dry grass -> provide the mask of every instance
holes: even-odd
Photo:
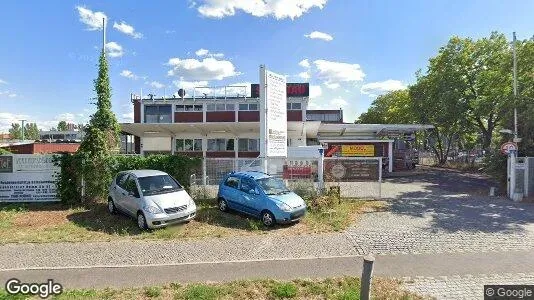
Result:
[[[311,211],[299,222],[293,224],[276,226],[272,228],[265,228],[259,220],[235,212],[223,213],[219,211],[214,200],[197,201],[198,206],[197,217],[188,223],[174,225],[167,228],[143,232],[138,229],[134,220],[122,215],[109,215],[105,204],[99,204],[89,208],[79,208],[65,207],[59,204],[31,204],[0,206],[0,244],[27,242],[39,243],[48,242],[109,241],[120,239],[185,239],[206,238],[263,234],[286,235],[333,232],[343,230],[353,223],[359,214],[384,208],[383,202],[371,201],[345,201],[331,209],[319,211]]]
[[[324,299],[355,300],[359,299],[360,279],[352,277],[345,277],[341,278],[332,278],[320,280],[300,280],[286,281],[264,280],[237,281],[219,284],[191,284],[187,285],[171,284],[163,286],[125,289],[85,290],[69,290],[55,299],[159,299],[208,300],[223,299],[227,300],[234,299],[252,300],[283,299]],[[373,288],[372,293],[373,299],[422,299],[422,297],[403,290],[399,281],[387,279],[376,278],[373,282]],[[0,299],[3,295],[0,290]]]

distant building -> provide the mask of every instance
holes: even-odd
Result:
[[[24,143],[15,143],[5,146],[0,147],[6,150],[15,154],[40,154],[63,153],[75,153],[78,149],[81,143],[50,143],[38,142]]]
[[[1,133],[0,136],[0,140],[9,140],[11,139],[11,135],[8,133]]]
[[[82,131],[68,130],[70,131],[40,131],[40,140],[45,140],[50,142],[54,142],[58,140],[66,140],[71,141],[71,140],[79,142],[83,139],[83,136],[84,132]],[[68,126],[71,125],[75,125],[69,123]]]

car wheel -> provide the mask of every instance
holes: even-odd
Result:
[[[140,213],[137,214],[137,222],[139,229],[143,230],[147,230],[148,228],[144,214],[140,212]]]
[[[264,225],[268,227],[274,226],[274,225],[276,222],[274,215],[269,211],[263,211],[261,216],[261,220]]]
[[[110,197],[108,200],[108,212],[113,215],[117,213],[117,210],[114,203],[113,199]]]
[[[224,212],[228,211],[228,205],[226,201],[222,198],[220,198],[219,201],[218,206],[220,211]]]

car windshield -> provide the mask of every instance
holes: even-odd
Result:
[[[271,177],[269,177],[265,178],[257,179],[256,181],[258,184],[264,191],[267,195],[273,195],[280,194],[289,193],[290,191],[286,186],[284,182],[280,179]]]
[[[183,189],[171,176],[167,175],[155,175],[157,176],[140,177],[138,179],[143,195],[147,196],[151,195],[168,193],[177,191]]]

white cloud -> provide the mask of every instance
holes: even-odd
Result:
[[[340,84],[338,83],[330,83],[326,82],[324,83],[327,88],[332,89],[336,89],[340,87]]]
[[[20,120],[25,119],[29,119],[29,115],[18,114],[14,114],[6,112],[0,112],[0,132],[3,132],[8,133],[12,123],[16,123],[21,124]]]
[[[376,97],[377,95],[392,91],[398,90],[402,90],[408,87],[399,80],[390,80],[392,79],[384,81],[368,83],[363,85],[360,90],[362,94],[370,95],[368,97]]]
[[[315,7],[322,9],[328,0],[271,0],[267,1],[263,0],[203,0],[201,5],[197,7],[198,12],[205,17],[216,18],[223,18],[229,16],[234,16],[239,10],[257,17],[261,17],[272,16],[277,19],[283,19],[288,18],[293,19],[301,17],[305,13]]]
[[[126,69],[121,71],[120,76],[121,76],[131,79],[137,80],[138,78],[139,77],[132,72],[133,71],[127,70]]]
[[[309,97],[310,99],[314,99],[320,97],[322,94],[322,90],[321,86],[314,85],[310,85],[310,92]]]
[[[310,68],[310,64],[308,60],[309,59],[303,59],[303,60],[299,62],[299,66],[306,68]]]
[[[331,105],[336,107],[337,108],[341,108],[348,105],[348,103],[347,101],[343,99],[338,97],[331,100],[330,103]]]
[[[16,93],[9,91],[0,91],[0,97],[1,99],[3,95],[4,96],[10,98],[14,98],[18,96]]]
[[[314,63],[317,69],[317,77],[325,81],[325,84],[333,84],[345,82],[355,82],[362,81],[365,76],[365,74],[362,70],[359,64],[353,64],[323,60],[315,60]]]
[[[195,52],[196,55],[200,57],[204,57],[204,56],[220,58],[224,57],[224,54],[222,53],[213,53],[206,49],[201,48]]]
[[[206,56],[209,52],[209,50],[201,48],[201,49],[198,50],[194,53],[198,56]]]
[[[176,33],[176,30],[167,30],[166,29],[165,34],[172,34]]]
[[[0,84],[7,84],[7,82],[1,79],[0,80]]]
[[[156,81],[152,81],[151,83],[150,81],[150,86],[157,89],[161,89],[161,88],[165,87],[165,85],[161,83]]]
[[[78,10],[80,21],[86,25],[87,27],[86,29],[90,31],[101,30],[103,29],[103,19],[107,20],[107,16],[102,12],[95,12],[89,9],[82,6],[76,6],[77,11]]]
[[[106,44],[106,51],[107,55],[113,58],[120,57],[124,54],[122,46],[115,42],[109,42],[107,43]]]
[[[169,59],[168,64],[173,68],[167,72],[169,76],[179,76],[189,80],[221,80],[228,77],[239,75],[240,73],[236,72],[235,67],[232,62],[224,60],[219,60],[209,57],[200,61],[196,59],[187,59],[173,58]]]
[[[309,34],[303,35],[306,37],[312,39],[319,39],[325,41],[331,41],[333,40],[333,36],[329,34],[317,31],[314,31]]]
[[[117,29],[119,31],[136,39],[142,38],[143,36],[143,34],[135,31],[134,27],[130,25],[123,21],[119,22],[121,23],[114,22],[113,28]]]
[[[134,120],[134,113],[133,104],[129,103],[125,104],[120,105],[121,109],[121,112],[116,115],[120,116],[118,121],[121,123],[132,123]]]
[[[302,72],[298,74],[299,77],[305,80],[309,80],[311,77],[309,73],[307,72]]]

